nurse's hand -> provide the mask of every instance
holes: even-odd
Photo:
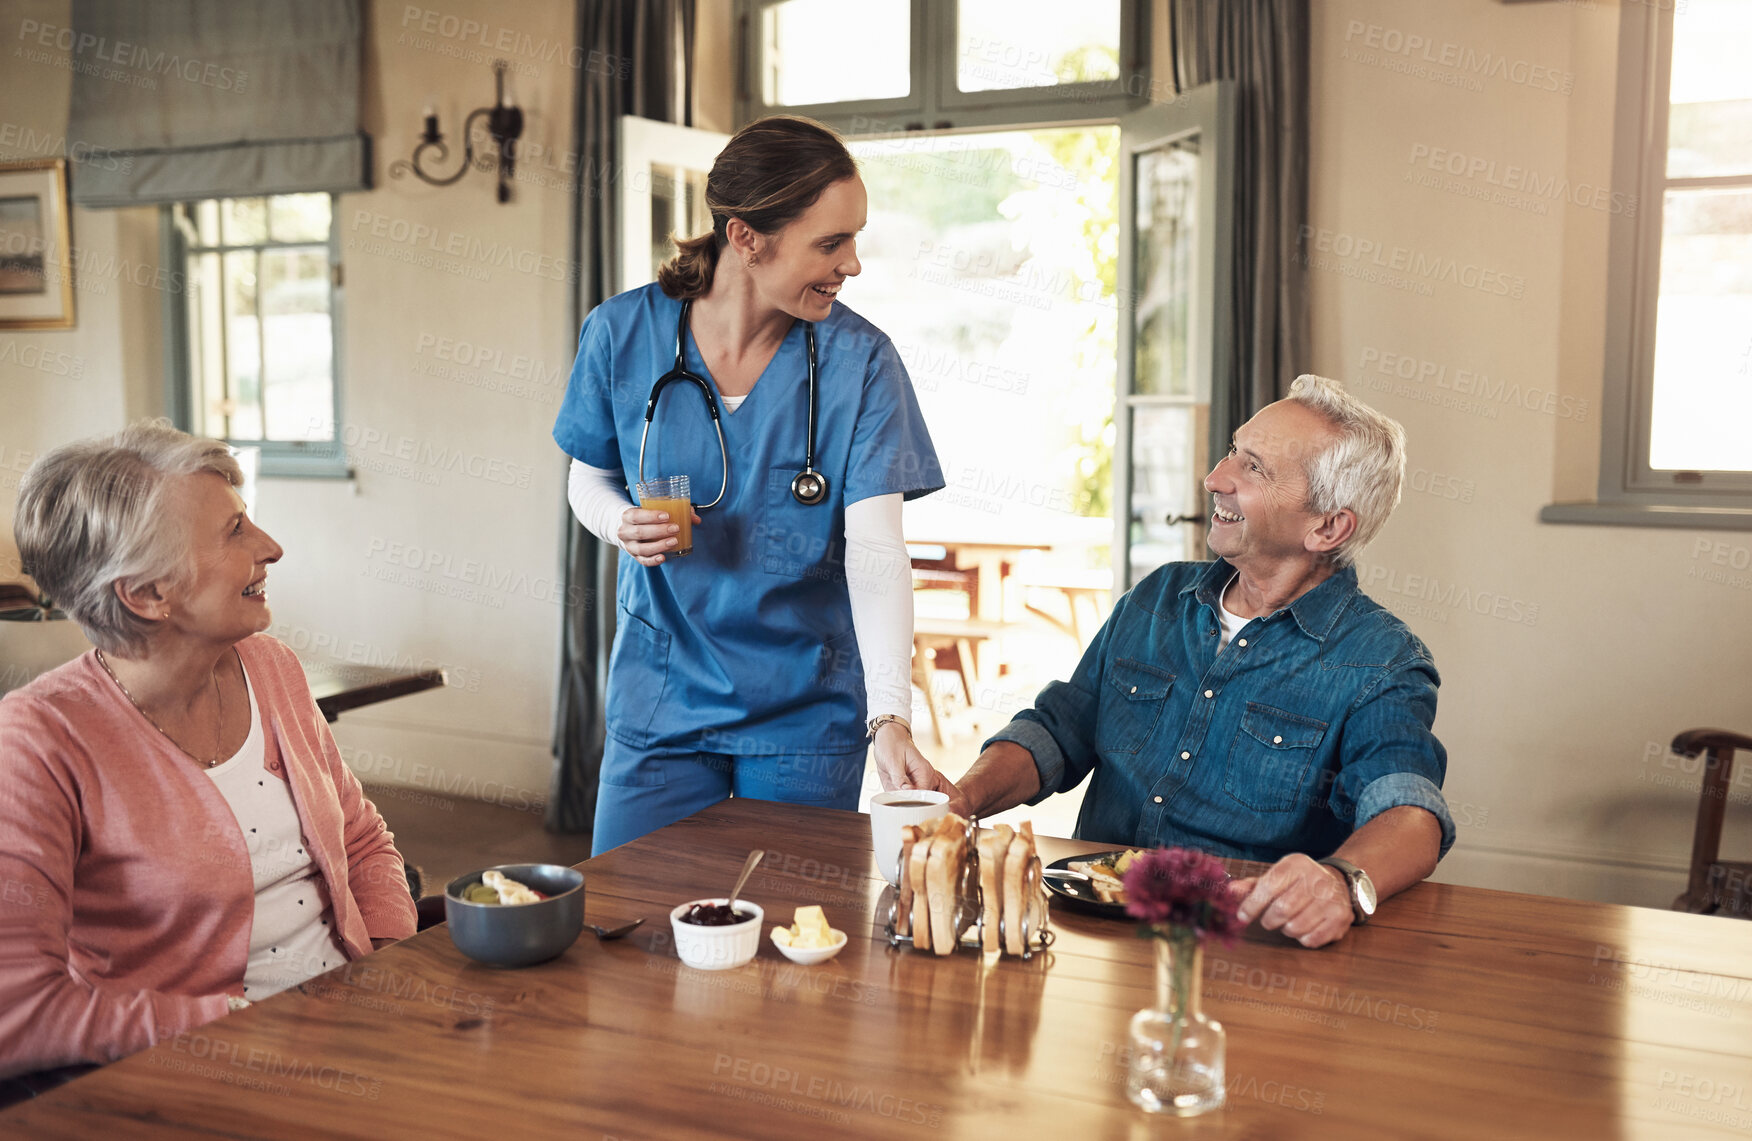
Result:
[[[953,796],[957,790],[918,750],[907,727],[895,722],[886,722],[879,728],[872,746],[873,755],[884,792],[901,788],[942,791]]]
[[[659,565],[665,561],[665,554],[671,552],[678,546],[679,524],[669,521],[669,513],[630,506],[623,514],[616,537],[624,548],[641,564],[648,567]],[[697,512],[690,512],[693,524],[698,525],[701,521]]]

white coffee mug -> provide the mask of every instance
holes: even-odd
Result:
[[[945,816],[948,812],[948,795],[939,791],[911,789],[898,789],[873,795],[870,802],[870,814],[873,849],[879,869],[890,884],[898,886],[899,878],[900,828]]]

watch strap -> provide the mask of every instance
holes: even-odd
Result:
[[[1331,867],[1338,871],[1344,878],[1353,914],[1353,924],[1360,925],[1366,923],[1371,914],[1363,909],[1361,898],[1359,881],[1368,875],[1356,865],[1339,857],[1330,856],[1316,861],[1322,865]]]
[[[907,730],[910,736],[911,729],[909,720],[896,714],[883,714],[870,719],[867,724],[867,740],[872,740],[882,725],[891,722],[897,723]]]

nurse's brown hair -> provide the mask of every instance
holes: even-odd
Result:
[[[739,218],[759,233],[771,235],[806,211],[831,184],[857,175],[857,164],[838,135],[825,125],[800,116],[772,116],[753,122],[734,135],[717,158],[707,179],[706,202],[712,216],[712,231],[690,238],[673,237],[679,252],[658,269],[658,284],[671,299],[692,299],[705,295],[710,289],[717,262],[727,242],[726,226],[732,217]]]

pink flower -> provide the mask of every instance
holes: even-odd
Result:
[[[1154,928],[1176,929],[1176,933],[1189,932],[1201,941],[1209,934],[1218,937],[1225,945],[1232,944],[1245,926],[1236,915],[1239,900],[1230,893],[1228,874],[1221,862],[1211,855],[1192,849],[1176,847],[1149,851],[1134,862],[1123,876],[1127,914]]]

